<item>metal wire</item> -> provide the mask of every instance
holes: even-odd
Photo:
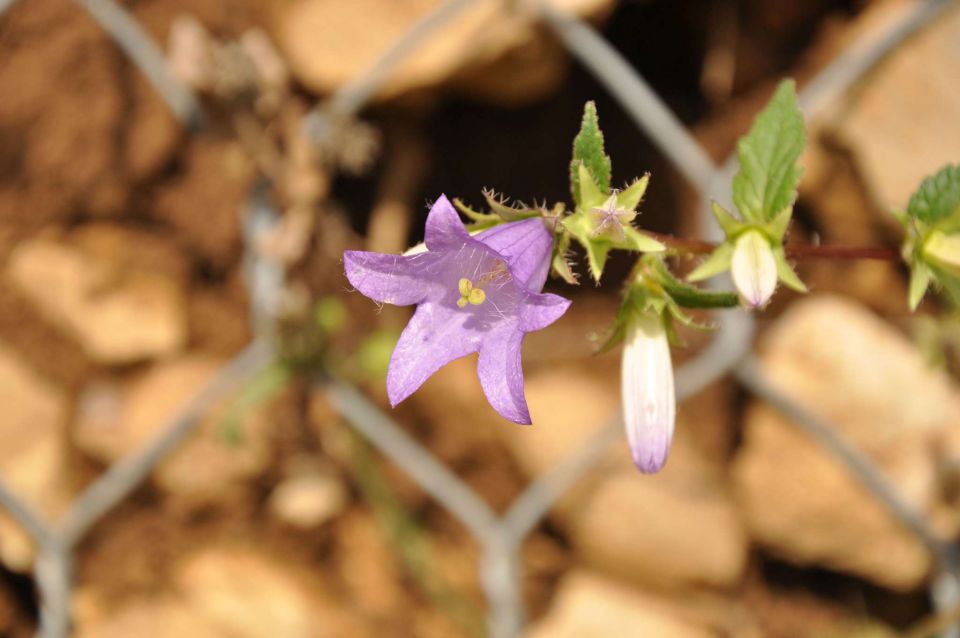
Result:
[[[457,518],[482,546],[479,577],[488,602],[488,631],[495,638],[517,637],[524,625],[520,550],[522,543],[564,493],[603,459],[610,446],[621,437],[621,418],[613,417],[565,458],[529,484],[501,517],[476,493],[355,388],[341,379],[326,379],[321,385],[333,404],[357,430]],[[40,597],[40,636],[61,638],[69,634],[73,552],[76,545],[103,515],[127,497],[194,428],[209,407],[268,365],[274,354],[267,338],[256,339],[173,417],[147,446],[110,468],[75,500],[60,525],[47,524],[0,482],[0,503],[39,544],[35,575]],[[907,506],[875,466],[826,424],[790,401],[765,380],[749,354],[754,324],[746,313],[730,312],[719,315],[719,337],[676,372],[678,401],[688,398],[733,370],[746,387],[785,413],[845,466],[927,547],[940,568],[933,592],[939,609],[957,605],[957,549],[935,534],[920,515]],[[702,195],[701,220],[708,238],[721,237],[708,211],[709,198],[728,201],[730,180],[737,165],[733,155],[718,167],[656,93],[604,38],[583,21],[555,9],[545,1],[524,4],[551,29],[570,51],[606,87],[636,123]],[[933,0],[911,4],[880,37],[853,44],[800,92],[800,103],[809,117],[847,89],[889,51],[952,3],[945,0]],[[74,0],[86,8],[149,79],[177,117],[187,126],[196,126],[202,116],[199,101],[169,73],[162,52],[128,12],[112,0]],[[426,39],[472,4],[474,0],[448,0],[413,26],[364,73],[317,108],[310,117],[316,136],[337,123],[329,115],[356,115],[389,78],[391,72]],[[263,190],[256,190],[244,214],[247,251],[243,261],[254,307],[253,316],[258,335],[268,334],[260,327],[270,322],[284,273],[255,251],[256,237],[273,225],[277,216]],[[0,0],[0,14],[16,1]]]

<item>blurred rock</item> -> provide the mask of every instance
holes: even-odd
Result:
[[[184,306],[181,290],[171,278],[157,269],[135,268],[112,255],[103,255],[71,241],[51,237],[29,240],[19,245],[11,255],[6,272],[8,280],[53,323],[76,339],[90,358],[98,363],[114,365],[130,363],[171,353],[184,345],[187,335]],[[142,249],[135,244],[125,246],[128,252]]]
[[[356,624],[345,619],[332,600],[328,600],[319,592],[306,587],[287,566],[264,553],[240,548],[216,548],[203,551],[188,558],[179,568],[177,578],[178,588],[192,609],[218,631],[217,635],[235,638],[261,638],[268,635],[283,638],[319,638],[358,635]]]
[[[130,604],[117,610],[97,610],[93,613],[84,608],[82,591],[75,597],[82,602],[75,603],[75,616],[76,638],[128,638],[132,636],[148,636],[155,638],[223,638],[225,634],[210,623],[199,613],[183,601],[171,596],[156,597]]]
[[[526,638],[620,638],[624,636],[646,636],[660,638],[710,638],[717,635],[707,629],[691,623],[678,616],[676,610],[651,596],[583,570],[569,572],[562,581],[551,610],[525,634]]]
[[[883,209],[905,208],[910,195],[924,177],[933,173],[945,164],[957,161],[960,149],[960,84],[945,80],[944,71],[960,65],[960,8],[955,7],[898,47],[862,84],[850,103],[830,126],[848,144],[868,182],[868,186]]]
[[[7,488],[45,519],[52,520],[65,509],[70,496],[67,468],[68,462],[65,434],[67,403],[63,393],[38,376],[4,345],[0,344],[0,405],[4,406],[3,418],[0,422],[0,475]],[[0,559],[8,569],[21,572],[29,570],[33,560],[33,541],[5,512],[0,514]]]
[[[161,432],[163,427],[225,364],[224,360],[195,356],[188,356],[156,365],[127,387],[96,385],[88,388],[83,395],[90,403],[87,410],[79,413],[74,435],[76,445],[86,453],[106,463],[112,463],[138,450]],[[159,487],[177,496],[180,503],[187,506],[199,505],[223,499],[225,493],[241,487],[243,482],[262,473],[271,461],[268,440],[269,420],[262,414],[254,413],[243,419],[241,441],[234,443],[226,441],[220,433],[224,411],[216,409],[204,417],[201,427],[157,467],[154,475]],[[110,406],[120,404],[118,411],[110,418]]]
[[[928,367],[919,353],[904,336],[854,302],[821,295],[795,303],[766,335],[761,364],[772,382],[805,407],[834,426],[838,432],[876,462],[904,500],[920,512],[930,512],[936,497],[934,450],[937,441],[960,422],[960,400],[943,372]],[[747,412],[743,446],[733,465],[733,477],[752,535],[773,553],[800,564],[824,566],[864,577],[886,587],[905,590],[921,585],[930,566],[926,550],[853,477],[849,470],[776,412],[756,401]]]
[[[729,586],[739,581],[747,560],[747,539],[733,503],[724,486],[722,471],[699,451],[686,425],[690,405],[681,408],[673,450],[664,470],[656,476],[644,476],[636,470],[629,456],[625,435],[613,445],[604,468],[588,474],[559,504],[556,514],[569,529],[572,542],[586,564],[622,578],[661,585],[698,584]],[[606,366],[586,371],[583,366],[555,367],[528,375],[526,391],[531,411],[539,419],[534,427],[503,429],[504,438],[530,476],[542,474],[578,447],[620,410],[617,367],[608,357]],[[727,407],[714,404],[712,410],[697,408],[697,413],[725,414]]]
[[[342,512],[348,501],[348,496],[345,486],[331,470],[310,462],[302,462],[288,471],[289,475],[272,492],[269,499],[269,506],[273,514],[280,520],[294,527],[305,529],[316,528]]]
[[[423,41],[415,54],[407,57],[391,72],[385,86],[376,94],[375,99],[389,99],[451,83],[478,97],[502,104],[515,104],[540,99],[555,89],[563,79],[567,55],[521,7],[509,13],[504,2],[482,2],[468,7],[442,28]],[[272,33],[297,78],[313,91],[327,95],[357,78],[410,28],[440,4],[439,0],[418,0],[414,2],[397,3],[390,0],[357,0],[347,3],[330,0],[286,1],[280,2],[261,2],[269,17]],[[613,0],[553,0],[557,9],[596,19],[611,12]]]

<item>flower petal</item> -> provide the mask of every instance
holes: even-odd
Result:
[[[387,378],[387,391],[391,405],[395,406],[415,391],[434,373],[449,362],[477,351],[480,347],[481,333],[464,328],[464,323],[471,315],[438,303],[428,301],[420,304],[401,335],[391,357]]]
[[[563,315],[571,304],[570,300],[551,293],[529,294],[526,299],[521,320],[522,329],[526,332],[530,332],[542,329],[553,323]]]
[[[396,305],[409,305],[418,303],[425,299],[435,284],[425,276],[438,269],[443,256],[427,252],[411,256],[394,255],[362,251],[345,251],[343,257],[346,276],[352,286],[368,297],[378,302]]]
[[[524,396],[521,360],[521,347],[524,334],[516,325],[502,327],[494,334],[485,339],[480,351],[478,363],[478,374],[484,393],[492,406],[502,417],[519,424],[530,424],[531,420]]]
[[[634,463],[641,472],[652,473],[659,471],[666,461],[673,437],[676,408],[672,368],[667,338],[661,319],[655,316],[642,316],[630,325],[624,345],[621,374],[621,388],[626,432]]]
[[[540,218],[536,217],[521,221],[498,225],[475,236],[475,238],[494,250],[505,258],[514,277],[520,284],[532,292],[540,292],[544,286],[549,269],[553,243],[553,237]]]
[[[432,251],[436,251],[456,249],[469,241],[470,237],[452,204],[445,195],[441,195],[432,206],[427,218],[425,228],[425,242],[428,249]]]

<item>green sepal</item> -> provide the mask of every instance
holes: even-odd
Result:
[[[573,285],[578,285],[578,276],[572,269],[572,267],[567,257],[571,240],[570,235],[566,233],[562,233],[559,240],[552,259],[551,268],[552,273],[567,283]]]
[[[501,223],[502,219],[498,215],[490,213],[481,213],[474,210],[468,206],[457,197],[452,200],[456,209],[473,222],[470,226],[470,230],[481,230],[495,226]]]
[[[618,243],[613,244],[617,247],[644,253],[651,253],[662,252],[666,250],[666,245],[631,226],[624,226],[624,231],[626,239],[622,244]]]
[[[782,244],[792,218],[793,208],[792,205],[785,208],[777,214],[769,224],[765,228],[773,241],[777,243]]]
[[[584,205],[580,198],[580,165],[584,165],[592,176],[601,191],[609,194],[611,175],[611,161],[604,151],[604,142],[603,135],[600,129],[596,107],[594,101],[588,101],[585,105],[580,129],[573,142],[573,152],[570,167],[570,180],[572,197],[577,205]]]
[[[650,174],[646,173],[640,178],[636,180],[625,189],[616,194],[616,199],[618,208],[622,208],[629,211],[633,211],[637,209],[649,183]]]
[[[931,270],[924,264],[918,261],[914,261],[911,265],[910,269],[911,271],[910,276],[908,298],[908,304],[911,311],[915,311],[926,292],[931,282],[932,276]]]
[[[734,249],[733,243],[725,242],[718,246],[710,256],[690,273],[686,277],[687,281],[695,282],[710,278],[728,270],[731,265]]]
[[[744,230],[746,226],[742,221],[738,219],[717,202],[713,201],[711,204],[711,209],[713,214],[724,233],[727,238],[734,238]]]
[[[758,116],[748,134],[741,138],[738,144],[738,155],[740,167],[733,179],[732,198],[744,220],[752,223],[763,224],[772,220],[774,216],[793,204],[797,195],[796,190],[802,171],[796,163],[803,150],[806,140],[803,119],[798,105],[794,80],[783,80],[771,100]]]
[[[798,292],[803,293],[808,292],[808,288],[800,279],[786,258],[785,251],[781,244],[772,248],[777,270],[778,280],[788,287]]]
[[[504,199],[496,194],[493,190],[485,189],[483,193],[485,199],[492,212],[501,219],[507,222],[520,221],[532,217],[540,215],[541,213],[540,209],[534,207],[520,206],[516,207],[507,205]]]
[[[583,209],[578,209],[575,213],[563,219],[561,223],[566,230],[583,246],[587,255],[588,268],[592,277],[597,284],[601,278],[607,255],[610,249],[609,241],[591,238],[591,225],[586,213]]]
[[[651,273],[669,296],[679,306],[689,308],[730,308],[739,306],[740,302],[737,294],[730,292],[705,291],[682,281],[673,275],[662,260],[658,259],[647,259]]]
[[[609,195],[601,190],[584,163],[580,163],[577,169],[579,177],[579,198],[578,203],[580,208],[587,210],[600,207],[605,203]]]

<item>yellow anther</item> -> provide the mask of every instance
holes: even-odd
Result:
[[[468,299],[470,304],[475,305],[479,305],[484,302],[486,297],[485,293],[482,289],[478,288],[474,288],[469,294]]]
[[[458,283],[458,287],[461,297],[457,301],[458,308],[464,308],[468,303],[474,305],[480,305],[486,300],[486,294],[480,287],[474,287],[473,283],[468,278],[461,278]]]

